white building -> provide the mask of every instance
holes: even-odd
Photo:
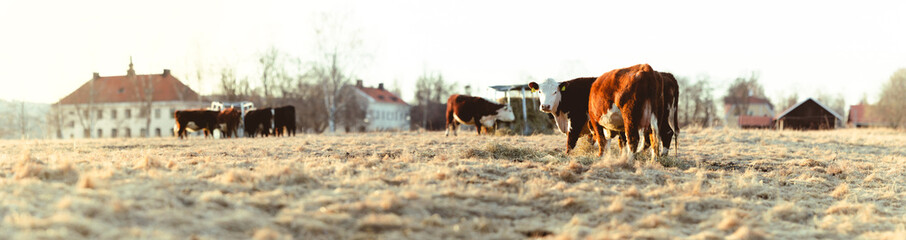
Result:
[[[62,114],[60,130],[63,139],[82,138],[152,137],[173,136],[174,119],[173,114],[176,110],[206,107],[197,93],[170,74],[170,70],[164,69],[162,74],[136,75],[131,61],[126,75],[101,77],[98,73],[94,73],[92,79],[53,105],[54,110]]]
[[[364,129],[358,130],[373,131],[408,131],[410,128],[410,106],[397,96],[384,88],[383,83],[379,84],[377,88],[370,88],[362,86],[362,80],[357,80],[355,88],[360,97],[366,100],[367,103],[365,109],[366,116],[364,122]]]

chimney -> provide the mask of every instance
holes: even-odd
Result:
[[[170,70],[171,69],[164,69],[163,72],[163,77],[167,77],[171,75]]]
[[[384,90],[384,84],[383,83],[379,83],[378,88],[378,89],[383,90]]]
[[[361,88],[363,87],[363,80],[359,79],[356,82],[356,87]]]
[[[99,73],[98,72],[94,72],[93,75],[93,79],[99,79],[100,77]]]

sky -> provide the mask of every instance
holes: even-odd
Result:
[[[801,101],[820,92],[844,96],[847,104],[856,104],[864,95],[873,102],[892,73],[906,65],[906,1],[752,1],[328,1],[37,1],[0,1],[0,33],[0,99],[54,103],[89,80],[94,71],[103,76],[125,75],[131,56],[138,74],[155,74],[170,68],[175,76],[200,93],[214,92],[222,68],[231,66],[239,77],[247,76],[253,83],[260,76],[259,55],[272,47],[305,63],[317,60],[314,28],[321,15],[335,16],[363,42],[354,49],[361,56],[349,67],[357,78],[372,86],[383,83],[388,87],[400,86],[403,100],[412,101],[416,79],[425,72],[437,73],[460,86],[471,85],[474,94],[495,97],[488,85],[519,84],[551,78],[562,81],[578,77],[598,76],[610,70],[647,62],[656,70],[695,80],[707,76],[718,100],[734,78],[757,72],[768,98],[798,93]]]

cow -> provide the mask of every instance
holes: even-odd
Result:
[[[249,137],[256,137],[259,133],[265,137],[270,135],[270,133],[273,115],[271,109],[272,108],[263,108],[261,109],[249,110],[246,114],[244,120],[244,130],[245,134]]]
[[[640,64],[631,67],[612,70],[598,77],[592,85],[589,95],[588,110],[588,116],[595,134],[595,138],[599,145],[598,156],[602,155],[606,145],[606,141],[603,136],[605,130],[610,131],[622,132],[626,140],[626,148],[622,155],[632,160],[634,152],[642,152],[645,143],[640,141],[651,137],[652,153],[652,159],[656,158],[661,147],[666,147],[658,140],[662,140],[668,135],[677,133],[676,127],[675,103],[678,98],[678,91],[673,91],[669,94],[665,94],[665,85],[671,85],[668,80],[662,80],[667,76],[653,70],[648,64]],[[674,123],[669,123],[671,116]]]
[[[588,108],[588,99],[591,86],[597,78],[595,77],[584,77],[562,82],[558,82],[550,78],[540,84],[533,82],[528,83],[529,88],[540,93],[540,104],[539,109],[543,112],[550,113],[554,118],[556,124],[559,131],[568,135],[566,153],[568,153],[574,148],[579,137],[590,133],[587,114]]]
[[[492,128],[497,120],[508,122],[515,120],[515,116],[511,108],[507,105],[494,103],[483,98],[471,96],[454,94],[449,97],[447,101],[446,118],[446,129],[445,136],[449,136],[451,128],[454,136],[456,136],[456,130],[460,124],[468,124],[476,126],[479,135],[481,135],[481,127]]]
[[[241,115],[240,111],[236,109],[231,107],[232,108],[227,108],[218,113],[217,120],[219,127],[223,133],[224,137],[230,138],[235,136],[238,137],[238,127],[241,119]]]
[[[217,116],[218,112],[208,110],[199,109],[195,110],[179,110],[174,112],[176,136],[181,139],[187,136],[187,130],[192,131],[204,130],[204,134],[206,138],[209,136],[213,137],[213,130],[217,128]]]
[[[296,128],[296,119],[295,108],[291,105],[281,107],[273,109],[273,113],[274,131],[275,136],[282,136],[285,132],[286,136],[290,136],[290,131],[294,137],[295,136]]]
[[[665,116],[664,121],[658,121],[660,132],[659,140],[663,142],[660,146],[666,149],[657,151],[662,154],[668,154],[670,146],[674,142],[678,145],[679,128],[678,121],[678,110],[679,88],[678,83],[673,74],[665,72],[658,72],[662,87],[663,106],[662,111],[658,116]]]

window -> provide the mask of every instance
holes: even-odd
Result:
[[[70,115],[74,115],[74,111],[69,111],[68,114]]]
[[[170,111],[170,118],[173,119],[175,118],[175,109],[171,108]]]
[[[90,135],[90,130],[88,129],[83,129],[83,138],[88,138],[92,137]]]
[[[148,137],[147,134],[148,133],[147,130],[148,129],[142,128],[140,130],[140,136],[144,138],[147,137]]]
[[[174,128],[170,128],[169,134],[170,132],[171,134],[171,136],[175,136]]]
[[[103,119],[103,110],[98,110],[97,113],[97,118],[99,119]]]
[[[83,116],[86,118],[90,118],[89,111],[87,110],[83,110]]]
[[[159,119],[160,117],[160,109],[155,109],[154,112],[154,117],[155,119]]]
[[[115,129],[112,129],[110,137],[115,138],[118,136],[118,130],[114,128]]]
[[[103,131],[102,129],[98,129],[97,132],[97,138],[102,138],[103,136]]]
[[[126,138],[130,138],[131,136],[131,129],[129,128],[125,128],[124,131],[124,135]]]
[[[125,112],[125,119],[127,119],[131,118],[131,109],[126,109]]]
[[[70,121],[65,125],[69,128],[73,128],[74,126],[74,121]]]
[[[157,137],[161,137],[161,130],[160,128],[156,128],[155,131],[155,136]]]
[[[111,119],[117,119],[117,111],[116,109],[112,109],[111,112]]]

